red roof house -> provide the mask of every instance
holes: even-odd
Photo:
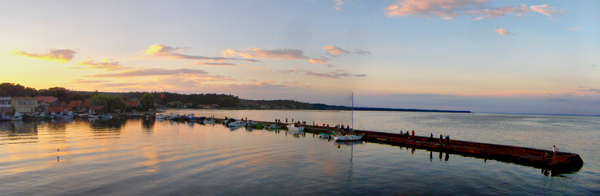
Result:
[[[51,96],[40,96],[35,98],[39,99],[38,100],[38,102],[43,102],[41,101],[48,103],[53,103],[58,102],[58,98]]]
[[[131,107],[140,107],[140,105],[141,107],[140,102],[127,102],[127,104]]]

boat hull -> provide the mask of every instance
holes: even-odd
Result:
[[[347,135],[345,136],[337,136],[333,138],[336,141],[358,141],[362,139],[363,135]]]

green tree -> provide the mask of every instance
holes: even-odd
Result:
[[[13,116],[16,112],[16,108],[14,104],[11,104],[11,109],[8,114],[9,116]]]
[[[94,95],[90,100],[90,104],[93,106],[102,106],[106,107],[107,103],[109,97],[107,95],[97,94],[98,95]]]
[[[107,111],[111,112],[117,110],[124,110],[126,109],[128,105],[124,99],[120,96],[118,95],[109,96],[109,97],[107,101],[107,107],[106,105]]]
[[[232,108],[230,107],[235,107],[237,103],[234,99],[228,97],[226,98],[221,99],[219,103],[220,107],[227,107]]]
[[[142,110],[147,111],[147,110],[156,109],[155,105],[156,101],[155,97],[150,93],[146,93],[141,97],[140,104],[142,108]]]
[[[183,105],[181,101],[176,101],[173,103],[173,107],[177,108],[181,108],[182,106]]]

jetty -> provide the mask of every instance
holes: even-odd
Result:
[[[449,140],[432,137],[415,136],[396,133],[392,133],[361,130],[353,130],[355,134],[364,135],[363,140],[368,142],[389,144],[449,153],[485,159],[495,160],[546,169],[558,172],[571,172],[578,171],[583,165],[583,161],[578,154],[566,152],[554,152],[547,150],[496,144],[482,143],[457,140]],[[303,125],[306,132],[323,133],[327,133],[340,130],[337,128],[325,127],[321,126]]]
[[[406,135],[397,133],[392,133],[363,130],[351,130],[356,134],[363,135],[363,141],[416,148],[449,153],[472,157],[481,158],[487,160],[494,160],[545,169],[563,173],[574,172],[580,170],[584,163],[578,154],[566,152],[554,152],[547,150],[505,145],[474,142],[442,138]],[[304,127],[304,131],[310,133],[330,133],[334,132],[343,133],[349,132],[341,128],[308,125],[304,124],[298,124],[296,125]],[[279,123],[264,121],[254,121],[259,123],[285,125],[290,123]],[[217,119],[218,121],[225,119]]]

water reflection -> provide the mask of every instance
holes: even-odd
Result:
[[[126,124],[127,120],[123,119],[115,118],[112,118],[108,119],[93,119],[95,120],[90,119],[89,121],[90,125],[93,130],[101,130],[112,129],[116,131],[120,131],[121,128]]]
[[[142,126],[146,133],[152,133],[155,125],[155,121],[157,120],[151,119],[145,119],[143,120],[142,121]]]
[[[20,121],[12,121],[10,122],[4,122],[0,123],[0,132],[3,136],[0,140],[0,145],[5,144],[28,143],[36,143],[38,138],[38,134],[37,123],[32,123]],[[6,143],[3,141],[9,141]]]

